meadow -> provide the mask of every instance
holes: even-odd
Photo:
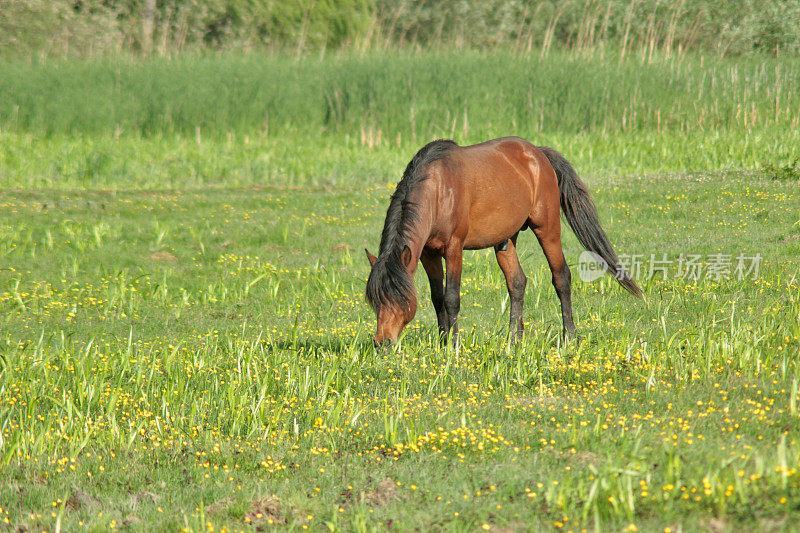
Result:
[[[307,56],[254,55],[4,63],[0,91],[0,480],[0,530],[290,530],[592,531],[793,531],[800,520],[800,365],[800,200],[797,164],[800,70],[795,59],[616,56],[558,54],[407,52],[398,54]],[[388,198],[414,150],[433,137],[453,137],[461,144],[516,133],[563,151],[588,183],[611,241],[639,270],[645,300],[632,298],[607,277],[590,283],[577,276],[579,244],[566,229],[565,250],[573,271],[573,303],[582,343],[561,346],[558,304],[541,251],[530,233],[520,237],[520,256],[529,278],[525,310],[526,336],[519,345],[506,343],[508,303],[505,282],[490,250],[467,253],[462,294],[463,350],[440,348],[424,275],[417,278],[421,309],[395,351],[375,351],[370,343],[375,320],[362,295],[369,267],[362,248],[376,249]]]

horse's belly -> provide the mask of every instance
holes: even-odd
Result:
[[[478,249],[485,248],[499,244],[516,234],[526,223],[531,212],[530,191],[524,184],[516,180],[510,180],[510,184],[506,182],[501,194],[486,194],[486,191],[478,191],[485,194],[474,194],[469,211],[468,230],[463,246],[468,249]]]
[[[524,226],[527,220],[527,216],[493,216],[488,219],[471,221],[469,230],[466,238],[464,242],[464,248],[473,250],[486,248],[500,244],[520,231]]]
[[[468,249],[480,249],[500,244],[520,231],[530,216],[533,192],[531,183],[526,174],[517,166],[509,164],[506,159],[493,160],[490,169],[480,168],[481,172],[467,177],[467,181],[471,182],[472,188],[469,194],[468,229],[464,247]]]

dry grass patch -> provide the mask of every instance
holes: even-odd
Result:
[[[360,490],[356,490],[348,488],[342,491],[340,496],[339,503],[345,505],[363,504],[369,507],[377,507],[382,506],[392,501],[400,499],[400,495],[395,481],[388,477],[386,477],[374,486],[368,487]]]
[[[264,525],[286,525],[295,513],[296,509],[287,505],[275,496],[270,496],[255,501],[251,504],[249,509],[245,514],[244,521],[248,524],[257,526]]]
[[[148,256],[147,259],[153,261],[165,262],[172,263],[178,263],[178,258],[170,252],[165,252],[156,252]]]

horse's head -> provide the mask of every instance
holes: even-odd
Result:
[[[412,257],[410,249],[406,246],[396,259],[391,257],[378,259],[365,249],[371,267],[371,271],[367,285],[367,299],[375,311],[377,320],[377,330],[373,340],[376,346],[382,345],[387,342],[394,344],[405,326],[412,320],[415,315],[417,307],[417,299],[413,284]]]

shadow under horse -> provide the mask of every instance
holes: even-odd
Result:
[[[365,297],[377,315],[376,346],[387,341],[394,343],[403,329],[415,316],[417,305],[414,277],[418,262],[422,263],[430,283],[431,296],[443,342],[451,335],[454,347],[458,348],[458,323],[463,251],[493,247],[500,267],[504,273],[510,298],[510,335],[518,340],[522,336],[524,295],[527,279],[520,264],[516,250],[517,236],[530,227],[540,243],[552,274],[552,282],[560,301],[565,339],[575,336],[571,299],[571,275],[564,256],[561,240],[561,211],[581,244],[632,294],[641,297],[642,291],[620,263],[599,221],[596,209],[585,186],[569,162],[557,151],[548,147],[538,147],[521,138],[507,137],[463,147],[450,140],[435,140],[421,148],[409,163],[391,198],[383,228],[378,257],[366,251],[371,267]]]

